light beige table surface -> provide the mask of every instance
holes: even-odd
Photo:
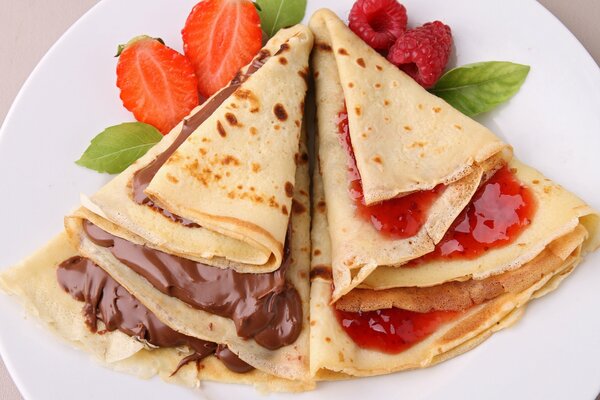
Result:
[[[3,121],[6,114],[20,87],[42,56],[67,28],[97,2],[97,0],[0,0],[0,80],[0,121]],[[600,65],[600,0],[539,0],[552,12],[573,32]],[[0,358],[0,400],[16,400],[22,398],[12,382]],[[7,327],[0,327],[0,329],[10,329]]]

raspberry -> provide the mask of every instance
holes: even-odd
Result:
[[[397,66],[409,75],[425,88],[429,88],[433,86],[441,76],[448,61],[451,50],[452,42],[451,28],[439,21],[429,22],[422,26],[405,32],[390,49],[387,57],[389,61]]]
[[[407,20],[406,8],[395,0],[358,0],[353,6],[349,15],[349,25],[350,29],[374,49],[380,51],[387,51],[394,43],[399,36],[406,30]]]

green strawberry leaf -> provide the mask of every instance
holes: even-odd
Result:
[[[472,116],[489,111],[498,105],[505,102],[517,93],[529,73],[530,66],[508,62],[490,61],[470,64],[450,70],[441,77],[434,88],[430,89],[430,92],[442,98],[454,107],[468,116]]]
[[[162,44],[163,45],[165,45],[164,39],[160,38],[154,38],[147,35],[140,35],[131,39],[131,40],[124,44],[119,44],[117,48],[117,52],[115,56],[114,57],[118,58],[126,47],[131,45],[136,42],[140,40],[151,39],[156,40]]]
[[[161,140],[163,136],[156,128],[148,124],[137,122],[129,122],[109,127],[92,139],[90,144],[76,164],[101,172],[107,172],[111,174],[120,173],[139,158],[145,154],[148,150]]]
[[[300,22],[304,17],[306,9],[307,0],[256,0],[256,6],[260,17],[262,30],[270,37],[274,36],[280,29],[292,26]]]

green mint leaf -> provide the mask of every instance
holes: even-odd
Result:
[[[280,29],[292,26],[300,22],[304,17],[306,9],[307,0],[256,0],[256,4],[261,22],[261,27],[269,37],[274,36]]]
[[[472,116],[489,111],[498,105],[505,102],[517,93],[529,73],[530,66],[508,62],[490,61],[470,64],[450,70],[441,77],[434,88],[429,91],[442,98],[454,107],[468,116]]]
[[[163,137],[159,131],[151,125],[139,122],[129,122],[109,127],[92,139],[90,144],[76,164],[101,172],[107,172],[111,174],[120,173],[142,156]]]

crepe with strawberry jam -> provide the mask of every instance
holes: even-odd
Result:
[[[433,251],[452,223],[475,193],[482,179],[486,179],[510,159],[511,149],[483,126],[460,113],[442,100],[432,95],[354,35],[334,13],[321,9],[311,17],[310,27],[316,37],[312,60],[312,68],[315,79],[318,126],[319,157],[325,187],[331,236],[333,276],[335,283],[334,300],[338,298],[359,284],[376,269],[383,266],[399,266]]]
[[[411,266],[392,268],[384,274],[376,270],[377,280],[370,281],[382,286],[377,291],[375,287],[356,288],[336,301],[332,296],[332,288],[335,284],[331,264],[332,257],[328,219],[328,204],[325,199],[325,188],[320,170],[316,169],[313,181],[313,212],[311,238],[313,243],[311,269],[311,372],[319,379],[333,379],[346,376],[368,376],[430,366],[468,351],[497,331],[511,325],[521,317],[528,302],[553,290],[580,262],[584,254],[597,248],[600,241],[598,233],[598,214],[590,210],[583,202],[543,177],[537,180],[550,190],[540,190],[548,196],[538,196],[538,190],[533,190],[538,212],[512,243],[497,246],[478,254],[460,255],[454,254],[455,260],[446,259],[438,254],[435,261],[424,261]],[[392,286],[407,281],[397,278],[394,273],[401,273],[403,278],[419,274],[419,268],[434,262],[440,267],[435,270],[441,278],[430,286]],[[558,219],[559,235],[547,235],[548,240],[529,243],[529,238],[536,238],[536,224],[546,222],[549,229],[552,221],[542,214],[545,207],[552,207],[557,199],[559,206],[553,208],[553,217]],[[478,265],[478,274],[462,275],[456,280],[445,281],[444,266],[456,272],[452,265],[455,261],[461,264]],[[540,174],[514,160],[512,166],[523,172],[517,175],[525,179],[528,173],[540,178]],[[509,269],[500,261],[507,252],[516,260]],[[436,274],[432,272],[426,276],[433,278]],[[464,210],[466,215],[473,203]]]

